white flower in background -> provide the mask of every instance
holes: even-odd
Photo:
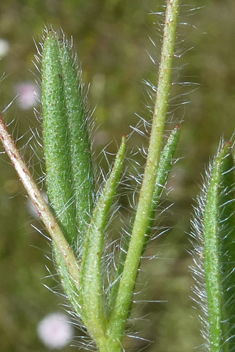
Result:
[[[17,96],[17,100],[18,104],[22,110],[26,110],[31,108],[35,106],[38,102],[39,100],[40,92],[38,87],[36,84],[28,82],[24,82],[26,83],[21,83],[16,86],[15,89]]]
[[[69,342],[73,335],[73,326],[69,320],[67,315],[60,313],[52,313],[48,315],[43,319],[39,323],[37,329],[38,335],[40,339],[44,344],[47,347],[51,349],[60,349],[66,346]]]
[[[7,55],[9,51],[10,48],[9,43],[7,40],[0,38],[0,58],[1,58]]]

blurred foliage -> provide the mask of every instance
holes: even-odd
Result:
[[[164,206],[174,205],[161,218],[161,223],[170,228],[168,232],[157,239],[147,248],[146,256],[158,256],[155,260],[144,259],[136,291],[140,292],[134,299],[143,303],[133,305],[133,321],[129,331],[139,332],[141,339],[125,338],[125,347],[139,350],[144,347],[150,352],[159,351],[188,352],[201,343],[198,320],[190,298],[192,281],[188,267],[193,262],[187,252],[190,248],[188,237],[193,200],[198,192],[204,167],[217,148],[221,135],[230,140],[234,127],[235,101],[235,59],[234,30],[235,4],[233,0],[190,0],[182,2],[177,51],[179,57],[175,59],[174,83],[189,82],[185,85],[173,84],[172,99],[169,117],[169,127],[183,119],[181,139],[177,154],[178,160],[168,185],[174,189],[167,195]],[[10,52],[1,61],[1,74],[6,73],[2,80],[0,106],[2,111],[15,96],[15,84],[41,79],[32,62],[36,51],[33,39],[38,43],[44,26],[51,23],[55,29],[61,27],[68,36],[73,36],[75,48],[82,63],[83,75],[86,85],[91,84],[89,92],[91,110],[95,107],[94,117],[96,126],[93,146],[96,155],[112,140],[120,141],[121,135],[131,133],[130,125],[135,126],[139,120],[135,113],[148,120],[152,115],[145,106],[150,104],[142,80],[150,80],[154,85],[157,80],[157,68],[148,57],[148,51],[158,65],[161,43],[161,17],[150,15],[152,11],[162,11],[163,0],[132,0],[126,1],[105,0],[0,0],[0,37],[9,42]],[[29,214],[25,192],[5,154],[0,157],[0,263],[0,332],[1,350],[5,352],[39,352],[47,351],[38,339],[36,332],[37,323],[50,312],[63,309],[64,299],[44,288],[43,284],[61,293],[56,277],[52,278],[50,272],[54,273],[48,242],[30,224],[44,231],[40,224]],[[36,150],[36,141],[33,152],[27,142],[32,134],[28,128],[41,128],[32,110],[20,110],[15,99],[3,117],[10,123],[15,138],[21,137],[17,143],[34,171],[35,178],[40,178],[41,168],[35,155],[42,157],[40,149]],[[129,141],[129,147],[147,145],[147,139],[135,133]],[[107,150],[111,153],[116,152],[116,143],[111,143]],[[73,347],[66,347],[63,352],[77,350]],[[149,36],[155,43],[155,48],[151,43]],[[140,158],[136,160],[142,163],[144,159]],[[106,171],[108,165],[101,165]],[[190,100],[190,105],[182,103]],[[164,301],[158,304],[155,300]]]

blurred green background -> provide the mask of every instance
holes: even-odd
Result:
[[[181,137],[176,157],[180,159],[174,166],[169,184],[174,189],[165,196],[164,206],[174,205],[158,219],[157,223],[169,228],[168,232],[151,243],[147,249],[146,256],[158,256],[153,260],[144,259],[136,291],[140,292],[134,299],[143,303],[133,305],[133,319],[129,327],[136,338],[127,337],[124,341],[124,348],[133,350],[182,352],[191,351],[202,343],[197,315],[192,298],[191,287],[193,283],[189,270],[192,260],[188,252],[191,248],[189,241],[190,219],[195,198],[200,189],[201,175],[211,156],[215,153],[221,136],[229,140],[234,130],[235,100],[235,2],[231,0],[182,1],[177,50],[178,57],[175,61],[174,83],[187,82],[184,86],[173,84],[172,97],[177,96],[171,102],[167,128],[184,119]],[[125,1],[109,0],[0,0],[0,39],[4,39],[9,45],[9,51],[0,61],[2,81],[0,88],[0,106],[2,111],[14,98],[19,84],[40,80],[40,75],[35,68],[33,62],[36,51],[34,41],[38,43],[45,25],[52,24],[55,29],[62,28],[69,37],[73,35],[75,48],[82,63],[83,77],[86,85],[90,84],[89,95],[91,110],[95,108],[94,117],[95,123],[93,148],[96,156],[108,144],[107,152],[114,153],[122,135],[131,132],[130,125],[135,126],[139,120],[135,113],[148,120],[152,115],[146,107],[149,103],[143,80],[149,80],[155,84],[157,79],[157,68],[148,57],[149,52],[158,64],[161,44],[161,24],[164,18],[149,14],[155,11],[162,11],[163,0],[131,0]],[[6,156],[2,153],[0,160],[0,345],[2,352],[42,352],[48,350],[37,337],[36,329],[38,322],[51,312],[63,310],[63,297],[54,294],[43,285],[61,293],[57,278],[50,277],[50,270],[54,275],[50,245],[31,225],[44,229],[30,211],[25,192]],[[4,114],[6,121],[13,121],[10,128],[33,172],[36,179],[40,178],[42,152],[34,138],[27,144],[32,134],[30,128],[34,130],[40,127],[32,108],[23,110],[16,98]],[[147,139],[135,133],[129,141],[129,148],[147,146]],[[65,347],[62,352],[76,351],[76,347]],[[143,158],[136,156],[137,162],[143,163]],[[78,346],[79,338],[75,338],[73,345]],[[107,164],[103,163],[102,167],[107,172]],[[126,207],[126,197],[121,200]],[[155,48],[151,43],[149,36],[155,43]],[[152,302],[163,299],[162,303]]]

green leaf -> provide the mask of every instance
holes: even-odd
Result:
[[[91,335],[96,341],[98,345],[101,344],[104,338],[106,322],[105,323],[106,315],[102,300],[103,298],[101,260],[103,252],[103,243],[108,214],[110,210],[115,192],[120,179],[126,148],[126,137],[123,137],[122,142],[116,157],[114,165],[98,201],[93,213],[92,220],[89,226],[84,248],[81,267],[81,278],[80,282],[81,292],[81,304],[83,308],[83,319]]]
[[[76,209],[73,192],[73,179],[71,166],[68,130],[62,74],[62,69],[59,57],[59,51],[58,42],[54,32],[49,30],[43,46],[42,69],[42,97],[43,119],[43,134],[44,152],[46,165],[47,185],[47,190],[50,203],[59,223],[63,228],[69,243],[74,243],[77,236],[76,215]]]
[[[93,208],[94,185],[90,146],[87,127],[87,119],[80,80],[75,61],[71,55],[69,45],[63,34],[56,33],[52,30],[48,30],[44,41],[42,63],[42,96],[43,118],[43,136],[47,181],[47,190],[51,207],[71,246],[77,255],[82,248]],[[79,284],[75,282],[63,257],[54,243],[54,253],[58,271],[65,291],[72,305],[79,317],[81,317],[81,309],[79,298]]]
[[[93,209],[94,197],[94,184],[93,171],[91,157],[91,151],[87,124],[88,114],[86,110],[82,89],[81,78],[81,71],[78,70],[76,61],[71,55],[68,42],[63,35],[63,38],[58,38],[59,51],[60,55],[60,60],[62,68],[62,75],[64,86],[64,93],[66,109],[66,113],[68,125],[71,165],[73,177],[73,186],[76,208],[77,223],[79,227],[79,241],[83,244],[88,225],[91,219],[91,214]]]
[[[87,118],[82,95],[82,88],[77,71],[75,62],[70,53],[69,44],[65,38],[52,30],[49,30],[44,41],[42,63],[42,96],[43,118],[43,135],[47,180],[47,189],[50,203],[57,218],[65,231],[68,240],[71,245],[79,246],[83,244],[85,235],[93,207],[94,185],[89,138],[87,128]]]
[[[151,210],[149,218],[149,224],[148,228],[146,232],[146,245],[150,235],[154,220],[154,216],[162,193],[165,188],[169,174],[172,168],[173,162],[173,157],[178,143],[180,132],[180,125],[176,125],[172,131],[163,149],[161,154],[157,172],[157,176],[155,186],[153,197]]]
[[[199,200],[202,209],[200,211],[196,210],[198,214],[195,228],[202,229],[203,236],[201,246],[196,247],[196,251],[200,253],[197,263],[197,267],[202,271],[202,275],[205,279],[205,286],[206,292],[199,291],[198,295],[204,304],[203,309],[206,312],[204,320],[206,342],[209,352],[228,351],[233,351],[235,347],[235,307],[234,303],[235,295],[235,273],[234,269],[235,265],[235,227],[234,214],[235,210],[234,173],[234,163],[231,151],[231,144],[227,143],[220,148],[212,166],[208,179],[208,184],[204,189],[204,194]]]

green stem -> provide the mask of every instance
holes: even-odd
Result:
[[[179,9],[179,0],[168,0],[167,3],[161,58],[159,73],[158,87],[154,111],[152,128],[148,154],[142,186],[140,192],[140,196],[128,252],[122,276],[116,301],[110,320],[108,333],[113,340],[121,339],[125,323],[130,309],[135,282],[145,240],[145,234],[148,228],[149,220],[149,215],[151,212],[152,200],[154,191],[162,145],[166,115],[167,111],[170,87],[171,85],[171,77],[175,43],[178,13]]]
[[[154,216],[161,196],[164,189],[166,185],[169,174],[172,167],[173,161],[173,157],[179,138],[180,129],[180,125],[176,125],[172,131],[162,151],[160,159],[159,164],[152,203],[151,211],[149,217],[149,221],[148,228],[145,235],[145,243],[143,247],[143,253],[148,243],[150,237],[153,224],[154,220]],[[126,234],[122,248],[119,258],[118,265],[116,272],[115,271],[114,283],[112,286],[109,299],[108,310],[109,316],[112,311],[115,303],[115,302],[118,291],[120,280],[123,270],[129,246],[130,240],[130,236]],[[130,233],[133,227],[134,216],[131,220],[130,229]]]

